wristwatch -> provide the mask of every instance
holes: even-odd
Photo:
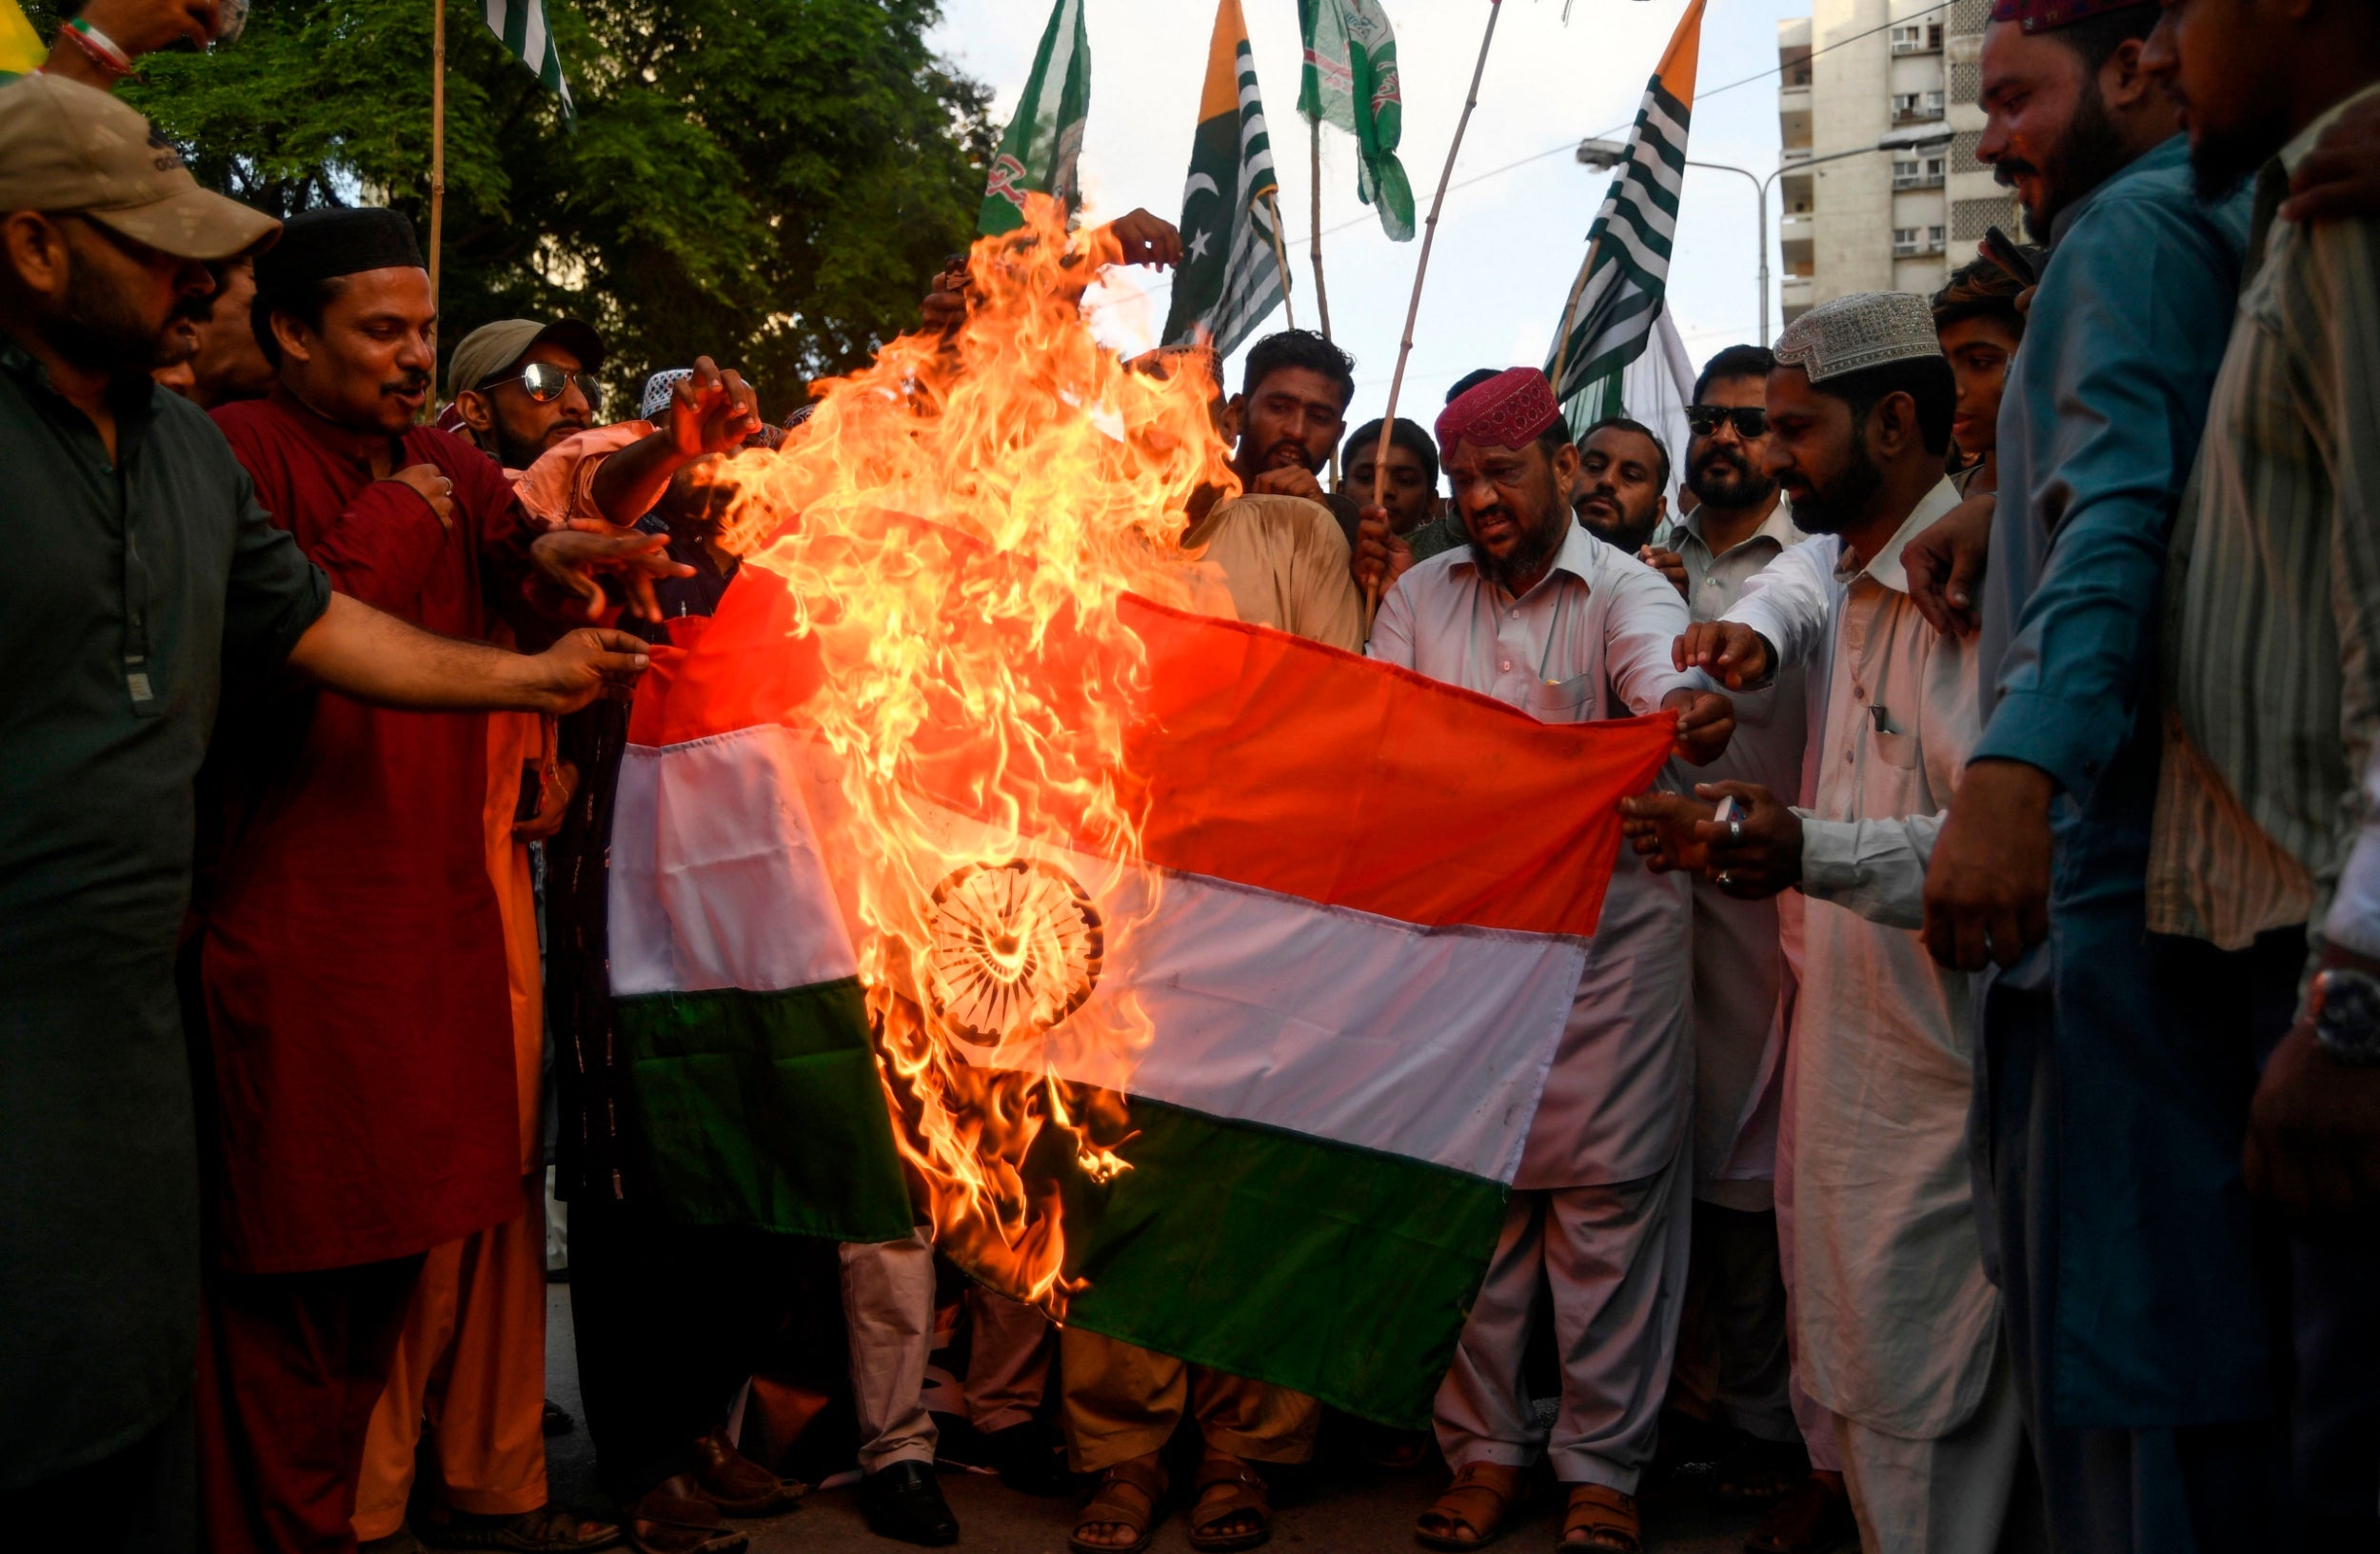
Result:
[[[2352,1066],[2380,1066],[2380,979],[2361,970],[2333,966],[2318,972],[2311,983],[2311,1010],[2316,1040],[2334,1060]]]

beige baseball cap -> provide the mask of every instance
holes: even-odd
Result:
[[[517,364],[536,343],[551,340],[577,358],[583,370],[593,371],[601,368],[605,352],[600,336],[588,324],[565,317],[549,323],[522,319],[498,320],[476,329],[456,346],[449,359],[448,398],[455,398]]]
[[[175,257],[210,262],[250,252],[269,243],[280,223],[240,203],[199,187],[176,149],[139,113],[105,92],[50,75],[30,73],[0,87],[0,212],[26,210],[82,214],[136,242]]]

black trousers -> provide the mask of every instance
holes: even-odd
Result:
[[[810,1242],[746,1228],[685,1225],[646,1205],[574,1199],[568,1212],[572,1316],[585,1417],[605,1488],[624,1505],[692,1464],[689,1448],[698,1438],[724,1424],[735,1391],[763,1363],[786,1318]]]

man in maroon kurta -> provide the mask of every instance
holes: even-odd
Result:
[[[486,715],[393,712],[325,692],[258,711],[216,741],[226,818],[205,901],[201,969],[216,1091],[215,1267],[209,1271],[200,1382],[203,1515],[215,1552],[347,1548],[363,1442],[424,1252],[519,1214],[518,1106],[504,934],[485,854]],[[415,424],[431,381],[433,308],[409,225],[388,210],[327,210],[294,218],[258,269],[255,332],[280,375],[270,398],[224,407],[215,417],[266,508],[340,590],[439,634],[483,640],[503,613],[527,635],[600,606],[587,571],[608,567],[633,581],[681,569],[658,555],[660,541],[538,531],[495,464],[453,436]],[[664,438],[633,462],[666,467],[679,453]],[[727,407],[715,431],[741,437],[743,407]]]

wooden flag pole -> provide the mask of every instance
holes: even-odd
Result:
[[[1265,197],[1272,217],[1270,234],[1281,288],[1285,324],[1291,330],[1296,329],[1293,307],[1290,298],[1290,274],[1281,233],[1282,219],[1276,193],[1268,193]]]
[[[1468,93],[1456,129],[1427,218],[1400,344],[1376,452],[1373,505],[1379,505],[1397,407],[1413,341],[1413,335],[1430,255],[1443,203],[1466,128],[1473,113],[1500,10],[1500,0],[1490,0],[1490,12]],[[1374,618],[1379,603],[1383,579],[1374,578],[1366,582],[1363,616],[1363,635],[1368,642]]]
[[[1590,276],[1599,245],[1599,237],[1590,244],[1590,249],[1566,301],[1558,337],[1555,371],[1552,384],[1557,403],[1563,398],[1562,386],[1566,371],[1571,331],[1575,326],[1576,309]]]
[[[1322,333],[1326,341],[1333,339],[1328,312],[1321,243],[1321,121],[1318,118],[1310,121],[1311,172],[1310,225],[1310,256],[1317,285],[1317,306]],[[1335,444],[1329,459],[1331,485],[1336,491],[1340,483],[1339,451]]]
[[[430,194],[427,270],[434,309],[439,300],[445,184],[444,149],[445,110],[446,22],[445,0],[433,0],[433,57]],[[434,318],[429,331],[433,360],[436,352],[436,323]],[[426,401],[425,415],[436,402],[435,388]]]
[[[1320,329],[1326,340],[1333,337],[1328,312],[1322,252],[1321,232],[1322,199],[1321,192],[1321,122],[1317,119],[1310,122],[1311,139],[1311,226],[1310,256],[1317,285],[1317,307],[1320,321]]]

